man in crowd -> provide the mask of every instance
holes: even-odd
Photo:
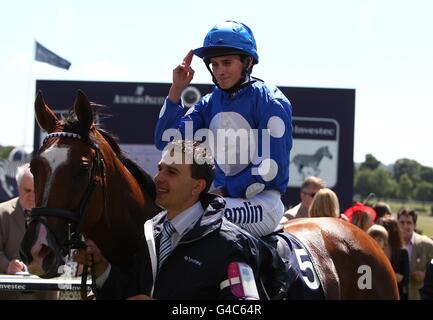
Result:
[[[87,240],[87,248],[75,257],[78,262],[91,265],[91,258],[93,254],[97,288],[97,297],[101,299],[194,299],[253,299],[280,298],[286,291],[289,279],[283,262],[277,253],[260,240],[227,220],[224,216],[224,199],[217,195],[207,193],[214,177],[212,156],[197,142],[177,140],[170,143],[158,165],[158,172],[155,177],[156,193],[156,203],[165,210],[145,224],[146,240],[132,260],[128,267],[123,269],[109,263],[102,255],[93,241]]]
[[[325,188],[325,182],[321,179],[317,177],[313,176],[308,176],[304,181],[301,187],[300,192],[300,197],[301,201],[299,204],[285,212],[284,216],[289,220],[297,218],[304,218],[308,217],[308,213],[314,196],[319,190]]]
[[[15,275],[27,272],[27,268],[24,263],[20,260],[19,251],[22,239],[26,229],[26,224],[29,218],[30,211],[35,205],[34,183],[32,174],[28,163],[17,168],[16,179],[19,196],[10,200],[0,204],[0,273],[3,274]],[[57,299],[57,292],[45,292],[41,291],[35,292],[22,292],[17,291],[13,292],[0,292],[0,299]]]
[[[420,295],[419,290],[422,286],[424,281],[427,263],[433,259],[433,240],[425,236],[416,233],[415,231],[417,219],[417,213],[413,210],[407,208],[403,208],[398,213],[398,219],[399,225],[402,231],[403,245],[408,250],[410,262],[410,276],[408,292],[408,300],[420,300]]]

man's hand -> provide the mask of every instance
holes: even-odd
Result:
[[[6,273],[12,275],[16,274],[16,273],[24,271],[25,265],[23,262],[17,259],[14,259],[10,261],[7,268]]]
[[[101,253],[99,249],[96,245],[92,240],[85,240],[86,248],[78,250],[74,256],[74,260],[81,264],[92,266],[92,262],[94,264],[96,277],[100,277],[108,267],[110,263],[106,259]],[[93,261],[91,260],[93,256]]]
[[[191,63],[193,58],[193,50],[190,50],[183,60],[184,61],[173,70],[173,82],[168,95],[169,99],[174,103],[177,103],[180,99],[183,90],[189,85],[192,80],[194,75],[194,71],[191,67]]]

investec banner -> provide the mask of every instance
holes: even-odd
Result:
[[[294,141],[291,153],[291,173],[289,182],[289,186],[296,187],[300,187],[303,181],[306,177],[311,175],[320,177],[326,181],[327,187],[332,188],[337,184],[338,170],[339,123],[334,119],[318,118],[293,117],[293,137]]]
[[[327,183],[339,196],[341,208],[346,208],[351,204],[353,189],[353,149],[355,89],[336,89],[279,87],[290,100],[293,108],[293,147],[290,156],[290,178],[287,191],[282,200],[288,207],[299,203],[299,187],[306,176],[315,175],[324,179]],[[108,106],[106,111],[110,116],[97,118],[100,125],[117,136],[122,150],[135,160],[148,172],[152,175],[156,174],[156,166],[162,154],[153,146],[153,134],[160,110],[170,87],[169,83],[94,82],[37,80],[36,90],[42,90],[47,104],[54,109],[57,114],[67,113],[73,103],[78,89],[82,89],[91,101]],[[182,96],[185,105],[191,106],[202,96],[212,91],[213,85],[195,84],[185,90]],[[35,122],[34,150],[38,150],[45,135]]]

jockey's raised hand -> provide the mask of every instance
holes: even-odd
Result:
[[[194,71],[191,67],[191,63],[193,58],[193,50],[190,50],[183,60],[181,64],[176,67],[173,71],[173,82],[168,95],[169,99],[176,104],[180,99],[183,90],[189,85],[192,80],[194,75]]]

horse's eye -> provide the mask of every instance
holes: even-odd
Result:
[[[86,175],[88,173],[90,165],[88,162],[84,162],[80,164],[79,175]]]

